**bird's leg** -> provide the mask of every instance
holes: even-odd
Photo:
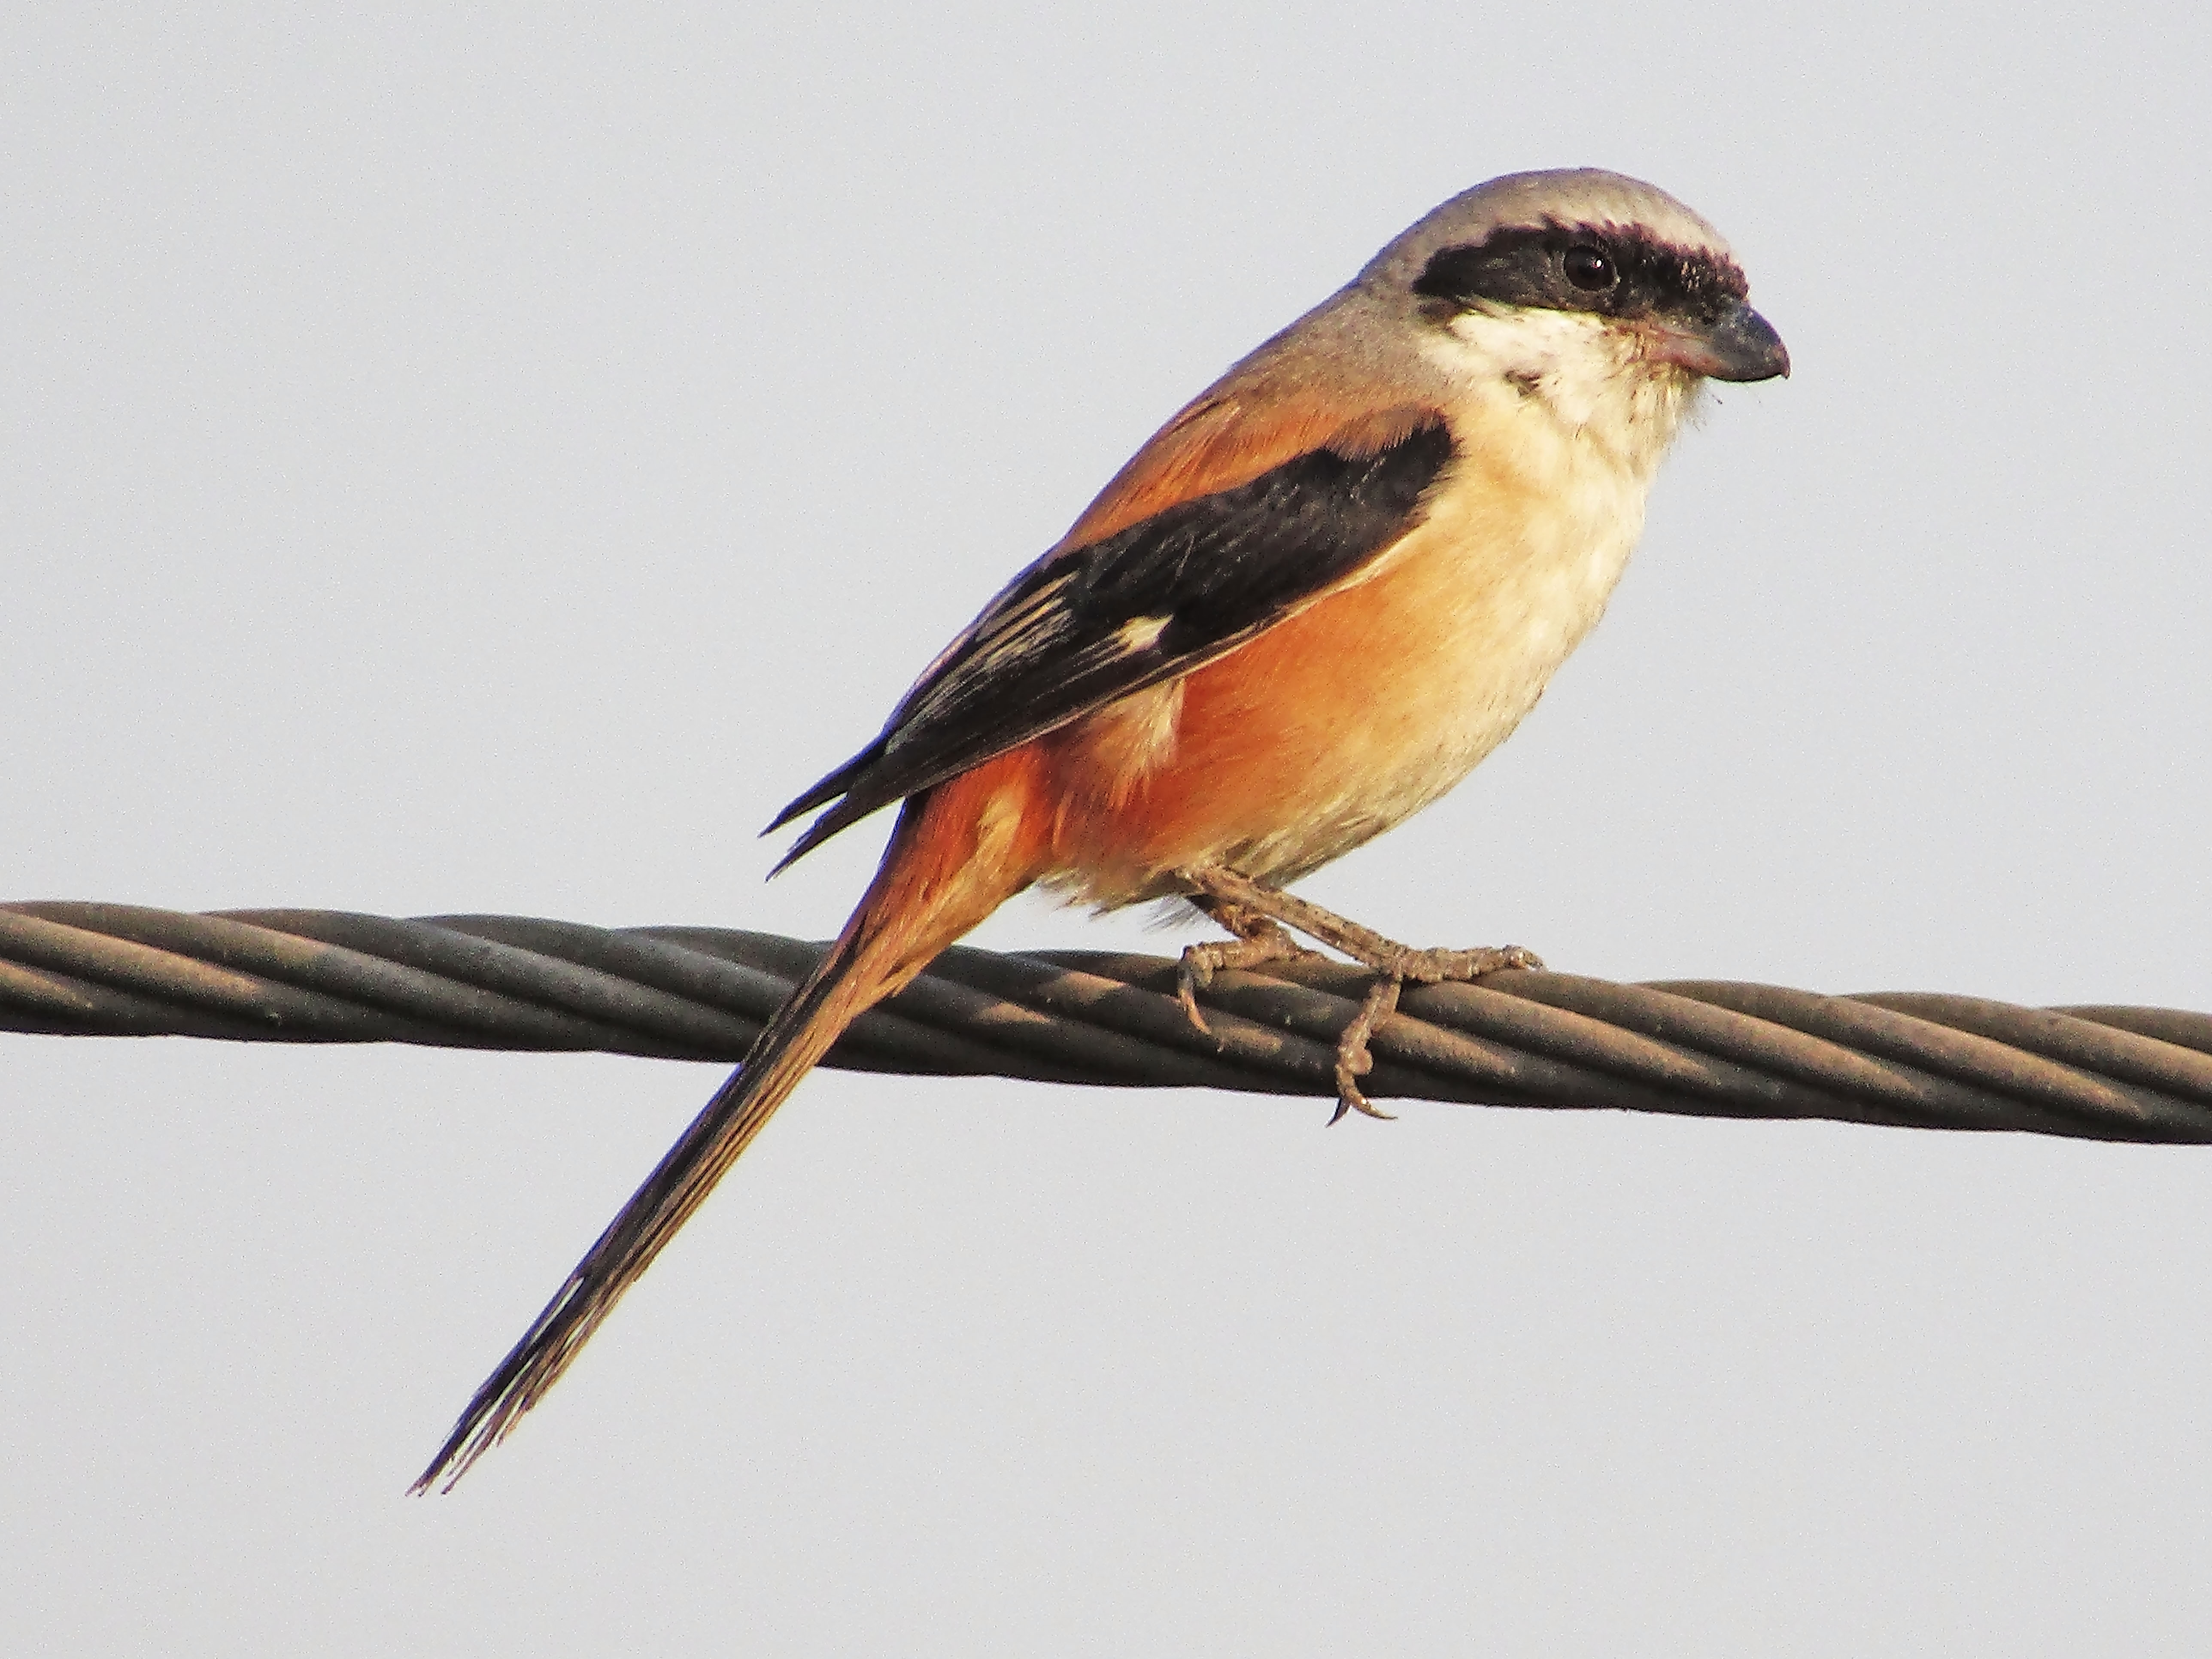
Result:
[[[1420,984],[1469,981],[1505,968],[1540,969],[1543,963],[1531,952],[1519,946],[1463,950],[1410,948],[1285,891],[1255,882],[1218,865],[1179,869],[1176,875],[1196,890],[1198,902],[1212,915],[1233,908],[1247,927],[1260,921],[1297,931],[1370,968],[1379,976],[1340,1039],[1335,1072],[1340,1103],[1333,1123],[1353,1109],[1370,1116],[1389,1117],[1365,1098],[1356,1080],[1373,1067],[1368,1041],[1378,1023],[1395,1010],[1401,986],[1409,980]]]
[[[1207,942],[1187,946],[1182,954],[1177,974],[1177,998],[1194,1025],[1200,1031],[1212,1035],[1196,1001],[1196,992],[1210,985],[1214,975],[1220,970],[1245,969],[1316,955],[1297,943],[1276,921],[1238,903],[1201,892],[1192,896],[1191,903],[1236,936],[1232,940]]]

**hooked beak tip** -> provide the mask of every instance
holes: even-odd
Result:
[[[1664,327],[1655,331],[1653,357],[1707,378],[1739,384],[1790,376],[1791,365],[1789,351],[1773,326],[1747,305],[1739,303],[1707,329]]]

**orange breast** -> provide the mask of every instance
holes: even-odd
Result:
[[[1508,471],[1464,460],[1421,527],[1379,563],[1377,574],[1326,598],[1178,683],[1127,700],[1045,739],[1054,808],[1048,879],[1095,903],[1120,904],[1176,890],[1169,872],[1188,863],[1222,862],[1260,880],[1291,881],[1359,845],[1445,793],[1514,728],[1601,611],[1640,526],[1640,500],[1536,489]]]

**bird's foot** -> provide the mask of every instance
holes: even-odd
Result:
[[[1397,975],[1379,975],[1369,990],[1357,1015],[1340,1036],[1334,1073],[1338,1104],[1328,1122],[1333,1126],[1354,1109],[1371,1118],[1389,1121],[1396,1116],[1374,1105],[1358,1086],[1358,1079],[1372,1069],[1373,1060],[1368,1042],[1379,1021],[1395,1012],[1404,981]]]
[[[1408,947],[1303,899],[1217,866],[1192,866],[1176,872],[1196,890],[1200,906],[1237,933],[1239,941],[1186,950],[1180,986],[1185,1007],[1198,1021],[1191,982],[1206,983],[1192,957],[1203,951],[1235,951],[1245,944],[1265,945],[1267,954],[1237,961],[1237,967],[1306,952],[1290,942],[1284,928],[1295,929],[1369,968],[1377,975],[1356,1015],[1340,1036],[1335,1070],[1339,1103],[1332,1124],[1354,1110],[1372,1117],[1390,1118],[1367,1098],[1357,1080],[1373,1068],[1370,1039],[1380,1022],[1395,1011],[1403,985],[1472,981],[1504,969],[1541,969],[1544,963],[1532,952],[1517,946],[1455,950]]]
[[[1200,943],[1185,948],[1181,956],[1177,976],[1177,1000],[1197,1030],[1210,1036],[1211,1031],[1196,1001],[1196,993],[1210,986],[1216,973],[1300,959],[1318,954],[1299,945],[1288,932],[1276,922],[1231,904],[1208,902],[1200,907],[1237,936],[1233,939]]]

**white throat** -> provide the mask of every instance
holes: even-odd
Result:
[[[1431,338],[1431,358],[1446,370],[1459,393],[1480,409],[1481,419],[1518,427],[1534,449],[1561,448],[1551,460],[1569,471],[1580,471],[1595,459],[1618,469],[1638,485],[1648,487],[1669,443],[1696,401],[1700,381],[1684,371],[1648,360],[1628,330],[1595,315],[1498,306],[1463,311]]]

